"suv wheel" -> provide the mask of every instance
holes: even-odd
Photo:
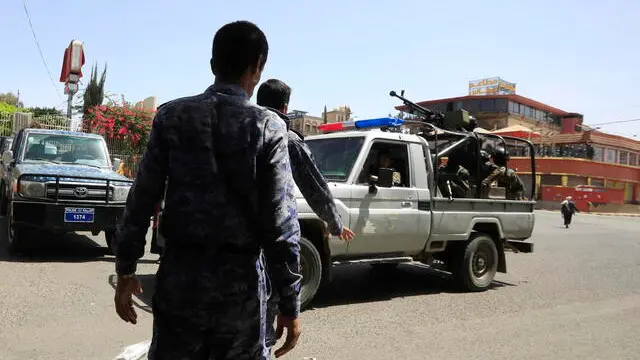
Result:
[[[4,181],[0,182],[0,216],[6,216],[8,213],[8,198],[4,195],[6,195],[6,187]]]
[[[14,254],[19,252],[23,252],[27,247],[27,242],[28,238],[27,229],[23,227],[14,225],[13,220],[11,216],[6,216],[7,223],[6,223],[8,250],[9,253]]]

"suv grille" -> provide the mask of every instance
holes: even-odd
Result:
[[[84,202],[101,203],[106,202],[106,182],[102,183],[61,183],[58,184],[57,191],[57,201],[74,202]],[[46,184],[46,197],[52,200],[56,200],[56,182],[51,182]],[[109,193],[109,202],[113,201],[114,188],[110,186]]]

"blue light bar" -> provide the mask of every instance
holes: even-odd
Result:
[[[385,117],[387,118],[377,118],[373,119],[355,120],[355,127],[359,129],[366,128],[370,128],[388,126],[401,126],[404,122],[402,119]]]
[[[374,119],[367,119],[351,121],[332,123],[323,124],[318,126],[318,129],[324,132],[331,132],[348,130],[354,128],[358,129],[375,128],[387,126],[398,126],[403,124],[405,122],[401,119],[395,118],[376,118]]]

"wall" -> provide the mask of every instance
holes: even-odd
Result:
[[[536,158],[536,171],[537,175],[544,174],[573,175],[586,176],[605,179],[612,179],[621,181],[640,182],[640,167],[624,165],[603,163],[584,159],[568,158],[560,158],[546,157],[544,158]],[[526,157],[512,157],[509,163],[510,167],[518,169],[518,172],[531,173],[530,158]]]
[[[624,190],[589,187],[578,187],[578,188],[558,186],[543,186],[541,188],[540,201],[561,203],[568,195],[572,197],[579,211],[589,212],[590,206],[601,206],[605,204],[624,204]]]

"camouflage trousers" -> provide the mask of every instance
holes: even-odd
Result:
[[[265,344],[266,318],[266,303],[267,299],[264,266],[260,256],[234,255],[212,255],[199,251],[178,251],[167,247],[156,276],[156,290],[153,297],[153,335],[148,357],[151,360],[184,360],[271,359],[269,352]]]

